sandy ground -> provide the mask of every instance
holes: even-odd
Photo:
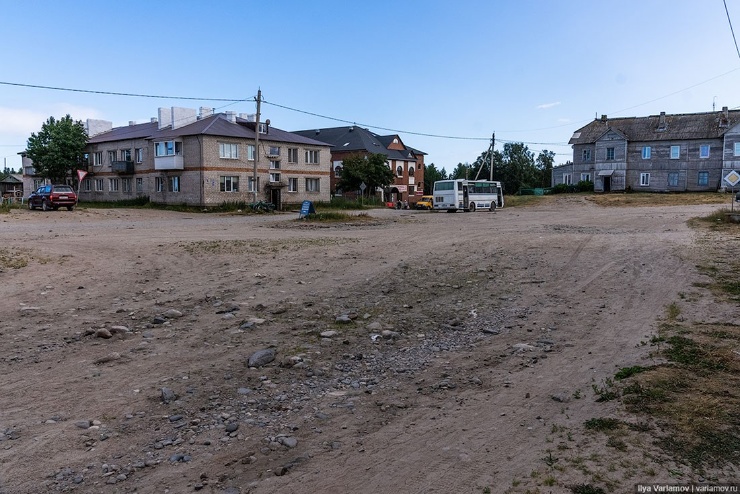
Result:
[[[0,302],[0,494],[51,492],[130,493],[390,493],[571,492],[570,486],[589,483],[611,492],[633,492],[635,482],[692,481],[697,475],[653,447],[649,434],[632,434],[623,449],[609,447],[604,436],[584,430],[583,422],[593,417],[615,417],[634,422],[614,402],[596,403],[593,389],[622,367],[651,364],[649,341],[666,309],[681,293],[702,291],[692,284],[704,280],[695,267],[703,254],[701,234],[688,228],[685,220],[708,213],[717,206],[601,208],[579,198],[559,197],[537,206],[467,214],[378,210],[363,225],[305,225],[292,213],[248,217],[139,210],[16,211],[0,217]],[[733,310],[715,304],[707,293],[698,293],[688,316],[703,321]],[[737,469],[713,472],[718,481],[736,481]],[[247,361],[258,350],[268,350],[266,363]]]

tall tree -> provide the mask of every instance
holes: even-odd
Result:
[[[359,189],[361,184],[365,183],[367,189],[370,194],[374,195],[378,187],[382,188],[393,183],[395,176],[386,161],[386,155],[382,154],[372,154],[367,157],[357,154],[343,160],[341,176],[337,184],[338,188],[349,191]]]
[[[496,169],[497,175],[497,179],[503,182],[504,191],[508,194],[515,194],[522,188],[530,188],[540,184],[540,176],[534,162],[534,154],[522,143],[505,143],[504,148],[503,157],[500,169]]]
[[[424,194],[431,195],[433,191],[434,182],[447,179],[447,173],[445,169],[438,170],[433,162],[432,164],[425,166],[424,175]]]
[[[542,150],[539,154],[536,160],[536,166],[539,171],[541,176],[540,183],[540,187],[550,187],[552,183],[552,171],[555,157],[555,153],[547,150]]]
[[[450,179],[473,179],[475,172],[469,163],[458,163],[454,170],[453,170],[449,176]]]
[[[27,142],[26,156],[31,159],[36,173],[56,183],[63,183],[67,177],[74,177],[75,171],[82,165],[84,158],[84,150],[88,137],[84,127],[81,121],[73,121],[69,114],[57,121],[52,115],[42,126],[40,131],[31,135]]]

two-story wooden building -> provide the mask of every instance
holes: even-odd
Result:
[[[553,185],[589,181],[593,182],[595,191],[603,192],[631,190],[656,192],[689,191],[716,191],[725,185],[721,181],[731,170],[740,170],[740,111],[724,108],[718,112],[667,115],[663,112],[653,116],[609,119],[604,115],[576,131],[569,142],[573,147],[573,163],[553,169]]]

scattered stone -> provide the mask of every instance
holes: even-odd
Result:
[[[347,314],[342,314],[344,315],[337,316],[335,320],[336,323],[343,324],[351,323],[352,322],[352,318]]]
[[[158,325],[163,324],[168,321],[167,320],[165,317],[159,316],[155,316],[152,321],[152,323]]]
[[[239,428],[239,424],[235,422],[234,422],[227,424],[225,427],[226,432],[231,433],[231,432],[235,432]]]
[[[500,330],[499,329],[491,328],[483,328],[482,331],[483,333],[488,334],[496,335],[500,334]]]
[[[161,315],[166,318],[171,319],[179,318],[183,316],[183,313],[175,309],[169,309]]]
[[[107,329],[105,328],[100,328],[95,331],[95,336],[101,338],[108,339],[112,337],[112,333]]]
[[[179,414],[175,414],[177,415],[172,415],[168,417],[169,421],[171,422],[175,422],[179,421],[183,419],[183,415]]]
[[[173,390],[169,388],[165,387],[161,388],[161,394],[163,402],[167,404],[177,399],[177,395],[176,394]]]
[[[296,447],[298,442],[297,439],[291,436],[287,436],[289,437],[282,437],[278,438],[278,442],[283,445],[291,449]]]
[[[328,330],[320,333],[320,336],[323,338],[331,338],[337,335],[339,333],[336,331],[332,330]]]
[[[94,361],[95,364],[100,364],[109,362],[117,360],[121,358],[121,354],[117,352],[112,352],[100,358],[99,358]]]
[[[131,331],[128,327],[119,325],[115,325],[117,326],[112,326],[110,329],[111,334],[125,334],[130,332]]]
[[[76,421],[75,424],[78,428],[84,429],[88,429],[91,425],[91,422],[88,420],[79,420],[81,421]]]
[[[270,363],[275,359],[276,351],[271,348],[269,349],[264,349],[253,353],[248,359],[248,367],[261,367]]]
[[[566,403],[570,401],[570,394],[563,392],[562,393],[558,393],[551,395],[551,397],[554,401],[562,403]]]
[[[513,347],[514,349],[521,352],[533,350],[535,349],[535,347],[531,345],[523,343],[517,343],[519,344],[514,344]]]

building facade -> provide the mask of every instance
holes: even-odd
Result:
[[[146,197],[156,203],[210,207],[228,203],[253,202],[255,198],[259,201],[272,202],[279,210],[309,200],[323,202],[330,200],[330,146],[325,143],[271,127],[268,120],[257,127],[254,116],[229,112],[216,114],[206,107],[199,110],[172,107],[159,109],[158,117],[142,125],[131,121],[128,126],[113,128],[111,122],[88,119],[87,174],[79,185],[81,201],[116,201]],[[35,176],[31,162],[24,162],[24,182],[28,183],[29,194],[43,180]]]
[[[666,115],[663,111],[660,115],[610,119],[605,115],[576,131],[569,142],[573,147],[573,159],[571,163],[553,169],[552,185],[576,183],[580,181],[592,181],[597,192],[624,191],[669,192],[690,191],[715,191],[725,186],[722,179],[732,170],[740,170],[740,111],[724,108],[718,112]]]
[[[342,191],[337,188],[343,165],[343,160],[351,156],[375,154],[384,154],[388,165],[394,173],[394,182],[386,191],[382,191],[386,202],[406,201],[412,206],[423,196],[424,178],[424,159],[425,153],[405,145],[398,135],[381,136],[358,126],[339,127],[295,131],[296,134],[331,144],[331,179],[330,186],[333,195],[338,196],[347,195],[354,196],[357,191]]]

